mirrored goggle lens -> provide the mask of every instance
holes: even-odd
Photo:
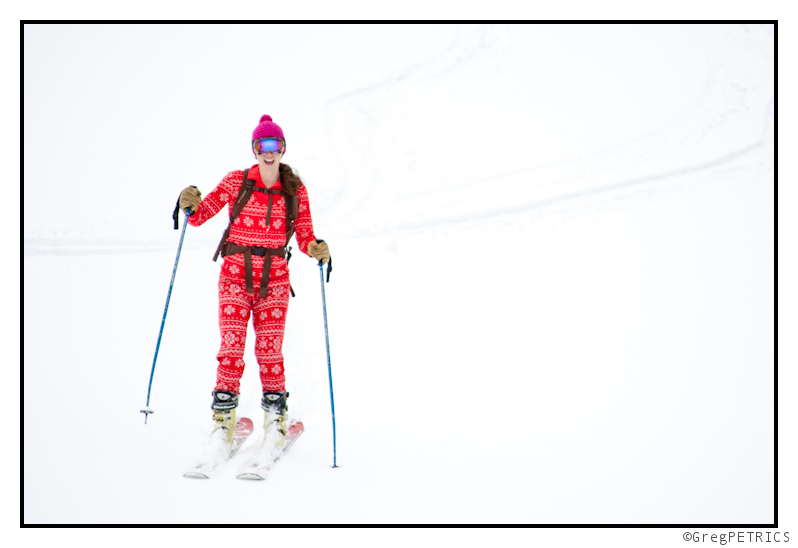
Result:
[[[268,152],[276,153],[281,152],[284,148],[284,141],[280,139],[261,139],[253,142],[253,148],[255,152],[264,154]]]

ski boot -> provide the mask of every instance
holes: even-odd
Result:
[[[238,394],[227,391],[212,391],[213,401],[212,405],[213,415],[213,419],[215,423],[213,432],[222,429],[226,430],[226,439],[227,443],[232,443],[234,433],[236,426],[236,409],[238,402]]]
[[[279,439],[275,440],[275,445],[280,448],[284,446],[287,429],[286,412],[288,408],[287,403],[288,392],[283,391],[277,392],[264,392],[261,404],[261,406],[264,411],[264,427],[265,433],[264,442],[273,435],[272,433],[276,431],[279,435]]]

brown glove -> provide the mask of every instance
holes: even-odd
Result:
[[[324,240],[317,240],[309,243],[307,249],[308,254],[314,258],[324,263],[329,262],[330,258],[329,248],[327,244]]]
[[[189,186],[182,191],[179,198],[179,207],[183,212],[187,207],[191,207],[191,214],[195,213],[197,208],[201,201],[201,193],[195,186]]]

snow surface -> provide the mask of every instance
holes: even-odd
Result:
[[[520,26],[26,26],[24,34],[24,522],[66,524],[354,524],[772,523],[774,516],[774,34],[770,25]],[[249,166],[248,135],[265,112],[286,130],[286,161],[299,170],[309,189],[316,233],[330,243],[335,268],[326,287],[336,411],[338,469],[332,469],[332,429],[318,267],[301,253],[291,263],[293,288],[284,347],[292,416],[304,420],[306,432],[266,482],[235,481],[236,464],[252,453],[253,441],[212,481],[182,478],[207,436],[218,345],[215,246],[226,224],[225,215],[187,231],[155,372],[148,425],[141,413],[180,232],[172,230],[171,211],[180,189],[194,183],[206,194],[228,171]],[[239,416],[250,416],[260,430],[259,384],[250,331]],[[259,50],[241,36],[258,32],[281,48]],[[41,216],[42,201],[55,205]]]

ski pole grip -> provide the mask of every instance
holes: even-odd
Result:
[[[178,211],[180,211],[179,206],[179,200],[178,203],[175,208],[173,212],[174,229],[177,230],[178,228]],[[186,222],[188,217],[189,216],[191,215],[191,211],[190,207],[186,207],[184,211],[186,215]]]
[[[180,211],[179,205],[180,201],[180,198],[178,198],[172,217],[174,222],[174,229],[178,231],[178,211]],[[191,214],[190,206],[185,208],[186,218]]]
[[[329,281],[329,279],[332,268],[332,261],[331,256],[328,261],[327,272],[327,284]],[[323,267],[323,262],[319,259],[318,264],[319,267]],[[325,240],[319,239],[315,239],[316,243],[321,243]]]

